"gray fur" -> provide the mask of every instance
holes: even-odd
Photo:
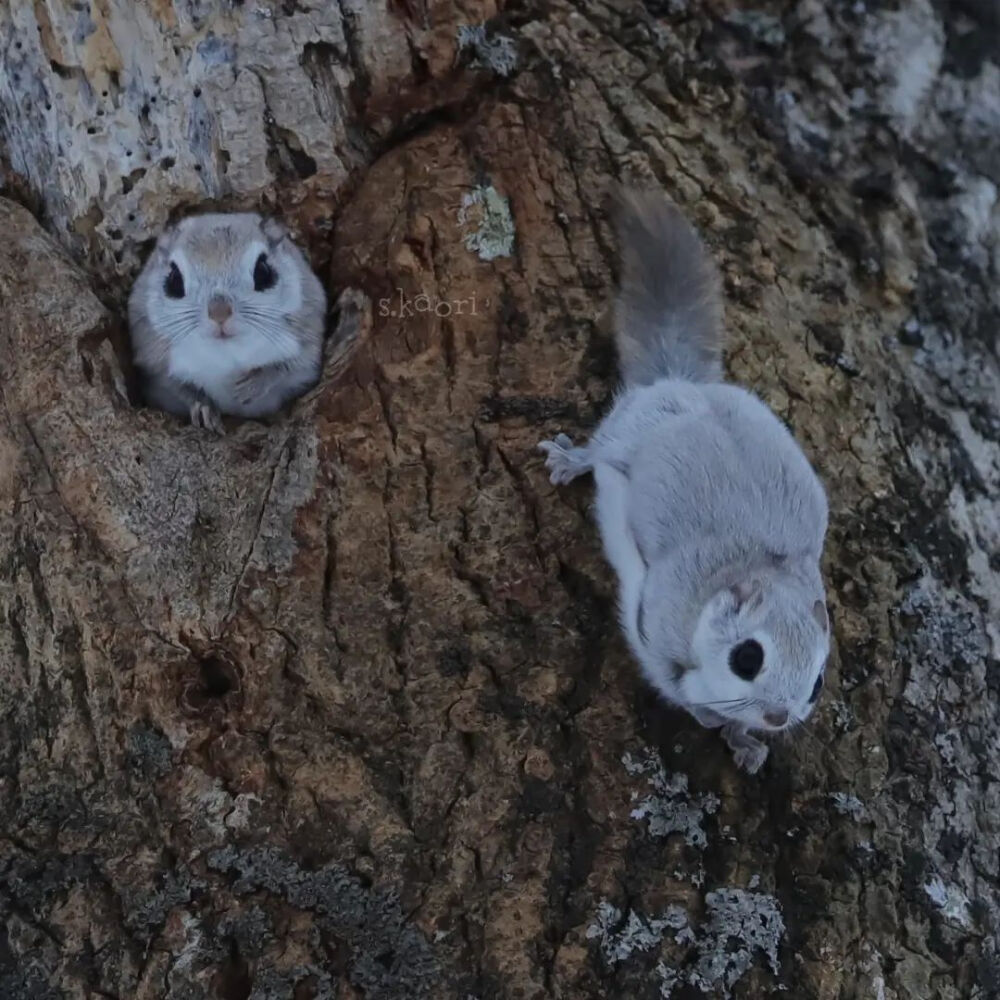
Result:
[[[135,283],[129,301],[129,322],[135,361],[142,375],[147,404],[191,419],[195,424],[221,432],[220,412],[248,418],[270,415],[317,382],[321,366],[326,307],[325,291],[303,255],[280,224],[251,213],[192,215],[164,232]],[[274,288],[255,290],[253,271],[258,256],[263,253],[278,277]],[[169,298],[164,287],[172,263],[183,273],[184,297]],[[222,325],[216,323],[220,306],[230,305],[232,316]]]
[[[717,272],[705,253],[699,238],[677,208],[653,192],[625,192],[616,197],[615,218],[621,252],[620,293],[615,304],[615,327],[622,378],[627,385],[649,385],[663,376],[701,381],[722,380],[721,350],[722,304]]]
[[[790,432],[758,398],[741,388],[717,382],[719,285],[694,233],[661,197],[629,196],[632,215],[620,229],[625,240],[638,233],[638,241],[621,248],[626,261],[617,312],[618,322],[636,319],[634,331],[619,330],[626,386],[586,447],[574,447],[565,434],[541,444],[553,482],[563,483],[592,470],[597,484],[596,512],[606,555],[619,576],[620,613],[623,630],[647,678],[666,698],[689,711],[703,725],[721,728],[740,765],[751,772],[762,766],[768,749],[751,731],[789,728],[806,720],[812,709],[810,698],[829,651],[829,629],[819,566],[829,513],[824,489]],[[729,667],[732,648],[752,638],[764,648],[764,666],[754,680],[742,680]],[[657,285],[656,261],[668,264]]]

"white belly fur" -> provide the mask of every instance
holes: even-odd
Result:
[[[199,334],[188,338],[170,352],[169,373],[172,377],[201,388],[213,397],[227,396],[236,380],[252,369],[290,360],[300,352],[300,346],[290,337],[282,338],[275,344],[255,336],[242,334],[225,341]]]

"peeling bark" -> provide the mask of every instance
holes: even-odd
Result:
[[[730,11],[711,3],[552,2],[226,3],[216,0],[79,5],[50,0],[0,8],[0,147],[14,173],[0,172],[9,201],[0,200],[0,364],[0,997],[25,998],[650,998],[706,996],[950,1000],[999,996],[1000,756],[1000,374],[997,361],[1000,77],[989,12],[978,6]],[[653,179],[703,230],[727,282],[730,372],[790,422],[829,486],[832,518],[827,563],[836,651],[814,722],[775,750],[760,776],[737,774],[718,737],[659,704],[640,680],[614,624],[614,587],[589,516],[591,485],[551,488],[534,444],[558,431],[585,436],[614,392],[614,358],[604,316],[615,260],[602,197],[613,177]],[[368,296],[360,327],[336,326],[322,383],[279,418],[216,439],[132,404],[121,307],[146,245],[169,217],[201,206],[279,208],[311,251],[332,295],[353,286]]]

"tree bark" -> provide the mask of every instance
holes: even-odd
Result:
[[[756,996],[957,1000],[1000,996],[1000,708],[1000,367],[996,350],[1000,307],[1000,82],[992,14],[980,6],[737,11],[707,2],[286,2],[11,2],[0,8],[0,137],[9,200],[0,200],[0,997],[336,1000]],[[775,747],[761,775],[738,774],[718,737],[661,704],[639,679],[615,624],[614,585],[590,520],[591,483],[550,487],[535,443],[561,430],[582,438],[594,427],[616,386],[605,314],[616,256],[602,201],[614,177],[662,186],[702,229],[726,277],[730,376],[757,391],[793,428],[827,483],[833,512],[826,564],[835,641],[826,691],[811,723]],[[367,308],[335,317],[323,382],[282,416],[215,438],[131,402],[122,305],[146,248],[168,218],[205,207],[279,209],[308,248],[331,293],[361,288]]]

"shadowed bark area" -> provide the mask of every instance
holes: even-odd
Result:
[[[976,5],[832,10],[821,4],[738,10],[711,3],[234,2],[48,3],[0,8],[0,179],[0,556],[0,997],[333,1000],[764,997],[952,1000],[1000,996],[1000,782],[1000,425],[998,356],[1000,75],[988,15]],[[832,519],[826,565],[835,643],[824,695],[810,725],[777,744],[759,776],[738,774],[717,735],[661,705],[639,679],[615,624],[614,585],[590,521],[591,483],[550,487],[535,443],[560,431],[585,437],[615,391],[615,360],[605,315],[616,263],[603,197],[615,177],[659,184],[702,230],[726,279],[729,375],[755,390],[792,426],[829,487]],[[333,315],[323,381],[281,417],[214,437],[132,404],[122,306],[145,249],[167,218],[204,206],[279,208],[309,251],[331,294],[360,288],[365,308]]]

